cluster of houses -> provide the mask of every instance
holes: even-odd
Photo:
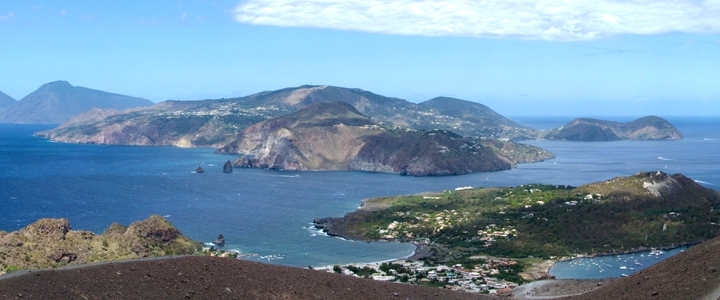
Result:
[[[395,214],[400,217],[407,215],[413,215],[419,222],[415,224],[404,222],[393,221],[385,228],[377,229],[381,240],[388,240],[405,239],[403,240],[417,239],[412,232],[412,228],[432,228],[434,233],[449,227],[458,222],[469,220],[469,212],[459,212],[455,210],[445,210],[435,214],[406,212],[396,212]],[[484,229],[478,231],[478,239],[486,241],[490,243],[499,238],[507,238],[517,234],[516,229],[509,227],[498,228],[495,224],[491,224]]]
[[[204,108],[200,108],[189,111],[183,110],[178,110],[167,113],[170,116],[187,116],[191,115],[200,116],[222,116],[235,115],[258,116],[265,116],[269,114],[276,114],[280,109],[274,106],[264,107],[260,107],[244,108],[232,102],[223,103]]]
[[[514,265],[518,262],[509,259],[501,258],[495,258],[477,257],[479,262],[472,271],[464,269],[462,265],[447,266],[443,265],[433,266],[426,266],[424,262],[400,260],[386,263],[393,267],[382,267],[383,263],[356,264],[341,266],[329,266],[323,269],[328,272],[334,272],[357,277],[366,277],[374,280],[415,284],[422,284],[436,286],[459,291],[504,295],[511,295],[511,289],[518,287],[516,283],[498,279],[492,276],[500,274],[498,267]],[[366,270],[372,268],[374,273],[366,275],[357,274],[352,270]]]
[[[517,230],[511,226],[503,227],[499,227],[495,224],[489,224],[484,229],[478,230],[476,239],[484,242],[483,246],[488,247],[492,245],[492,243],[498,239],[506,239],[517,235]]]

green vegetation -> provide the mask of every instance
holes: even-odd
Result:
[[[6,272],[9,273],[14,272],[19,270],[21,269],[16,266],[7,266],[5,269]]]
[[[566,186],[532,184],[509,188],[496,188],[447,191],[442,193],[394,197],[371,200],[369,204],[388,208],[377,211],[362,211],[362,217],[353,219],[348,232],[370,239],[386,239],[427,242],[434,245],[442,245],[450,255],[451,262],[469,266],[475,264],[466,257],[480,253],[503,257],[534,257],[567,256],[580,253],[608,253],[629,251],[635,248],[678,245],[712,238],[718,234],[720,198],[716,192],[702,188],[681,175],[669,176],[665,174],[641,173],[635,176],[577,188]],[[662,186],[667,181],[685,188],[663,195],[653,195],[652,184]],[[498,277],[517,282],[517,270],[509,269]]]
[[[346,268],[355,274],[362,277],[368,277],[377,272],[376,271],[376,270],[370,267],[367,267],[359,268],[355,266],[351,265]]]

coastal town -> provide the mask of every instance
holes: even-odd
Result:
[[[476,263],[471,270],[459,263],[451,266],[443,265],[428,266],[424,261],[400,260],[385,262],[326,266],[317,270],[382,281],[424,285],[474,293],[492,294],[510,296],[514,288],[519,287],[517,283],[498,278],[501,274],[518,265],[517,261],[505,258],[482,257],[476,257]]]

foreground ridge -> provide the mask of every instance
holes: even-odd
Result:
[[[162,260],[140,260],[63,270],[36,271],[0,280],[0,299],[22,297],[46,299],[93,298],[115,297],[125,299],[208,299],[212,298],[227,299],[495,299],[478,295],[420,286],[382,282],[306,269],[258,263],[227,258],[217,258],[205,256],[189,256]]]

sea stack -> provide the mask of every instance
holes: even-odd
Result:
[[[212,243],[218,246],[224,246],[225,244],[224,236],[221,234],[220,234],[217,239],[217,240]]]
[[[223,167],[223,172],[226,173],[231,173],[233,172],[233,168],[232,164],[230,160],[227,160]]]

